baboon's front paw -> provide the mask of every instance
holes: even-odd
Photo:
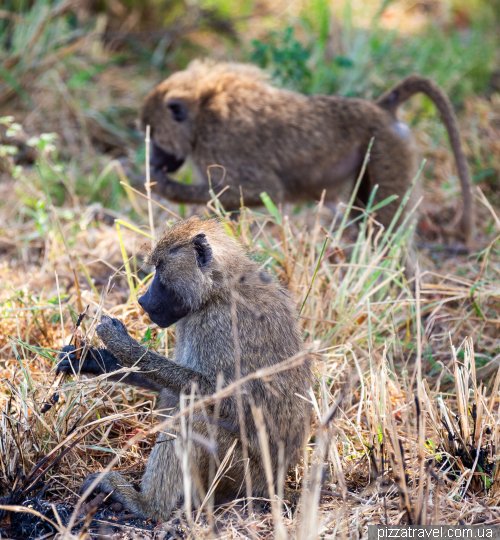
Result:
[[[173,196],[175,191],[177,182],[169,178],[164,170],[160,170],[156,169],[151,171],[151,181],[156,184],[156,191],[158,191],[163,195],[167,197],[168,195]]]
[[[108,344],[112,344],[116,342],[122,342],[126,339],[131,339],[123,323],[117,319],[102,314],[101,318],[101,322],[96,328],[97,333],[102,342],[109,348]]]
[[[56,369],[56,375],[62,372],[71,374],[72,373],[78,373],[79,368],[79,364],[76,353],[76,348],[72,345],[66,345],[61,351],[58,356],[59,362]]]
[[[170,183],[174,182],[168,177],[166,168],[164,167],[161,169],[157,168],[153,169],[150,173],[152,181],[157,184],[157,185],[161,190]]]

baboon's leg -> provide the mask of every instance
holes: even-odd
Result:
[[[131,512],[142,519],[167,520],[173,508],[183,495],[183,473],[180,460],[175,450],[175,439],[169,435],[161,434],[156,445],[151,452],[141,484],[140,493],[122,475],[115,471],[108,472],[96,487],[107,494],[112,492],[112,498],[121,504]],[[93,474],[86,478],[81,490],[83,492],[98,475]]]
[[[143,502],[147,507],[147,514],[154,519],[162,520],[166,520],[170,514],[173,508],[183,496],[183,473],[181,463],[176,448],[176,439],[167,434],[160,434],[158,441],[150,455],[141,483],[141,498]]]
[[[378,141],[376,136],[373,146],[366,173],[361,183],[359,195],[364,204],[368,203],[373,187],[379,185],[373,202],[373,206],[396,194],[398,198],[376,211],[376,219],[387,229],[391,223],[401,204],[407,192],[416,173],[414,153],[411,146],[411,140],[406,140],[396,135],[391,136],[384,132],[384,137]],[[418,198],[418,188],[415,186],[408,201],[403,209],[397,222],[396,227],[402,223],[413,208]]]
[[[248,449],[249,463],[244,461],[238,433],[228,431],[214,424],[208,426],[204,421],[196,420],[193,424],[189,456],[189,465],[191,480],[191,494],[193,505],[198,505],[203,501],[217,472],[219,476],[214,494],[214,504],[222,504],[246,495],[245,472],[248,469],[252,477],[252,496],[269,498],[267,481],[262,462],[260,447],[253,447],[252,440]],[[187,451],[179,433],[175,437],[162,432],[149,458],[139,492],[116,471],[111,471],[100,482],[97,488],[107,493],[113,492],[112,497],[137,516],[145,519],[150,517],[156,520],[167,520],[173,508],[184,495],[184,472],[180,458],[185,456]],[[285,499],[295,504],[300,496],[299,492],[285,489]],[[97,475],[89,475],[85,481],[82,490],[86,489]],[[218,471],[220,465],[228,457],[225,469]],[[238,444],[230,452],[235,439]],[[173,409],[175,414],[179,409]],[[277,461],[271,457],[271,462]]]
[[[131,512],[144,519],[167,520],[176,503],[184,497],[184,473],[180,456],[184,456],[186,451],[178,431],[175,437],[164,432],[159,436],[158,441],[151,453],[141,483],[141,489],[139,493],[122,475],[115,471],[108,473],[98,485],[99,490],[108,493],[113,492],[112,498],[122,504]],[[216,433],[202,421],[194,421],[190,443],[189,466],[191,478],[191,493],[193,505],[200,505],[209,489],[209,484],[234,441],[239,438],[238,434],[229,432],[219,427]],[[231,456],[232,465],[219,480],[215,494],[215,503],[231,501],[239,494],[245,497],[244,472],[245,467],[241,457],[241,450],[238,443]],[[83,492],[98,475],[93,474],[86,479],[82,487]],[[216,447],[217,458],[209,451]],[[174,409],[173,414],[177,413],[180,409]]]
[[[206,184],[185,184],[173,180],[163,173],[157,171],[151,173],[153,185],[152,190],[173,202],[181,204],[206,204],[211,198],[209,191],[209,186]]]
[[[398,136],[392,137],[386,133],[379,140],[375,139],[370,158],[365,175],[361,182],[358,197],[365,206],[367,205],[373,188],[379,185],[372,204],[374,206],[393,195],[397,195],[397,199],[382,207],[376,211],[375,219],[383,225],[386,230],[392,222],[409,188],[416,173],[416,164],[415,153],[412,148],[411,139],[404,139]],[[418,182],[414,187],[406,204],[401,212],[394,228],[393,233],[407,219],[408,215],[414,208],[418,200],[420,191]],[[413,244],[412,235],[407,242],[407,256],[405,262],[405,274],[408,280],[414,277],[416,256]],[[416,217],[415,211],[407,222],[407,227],[411,226]]]

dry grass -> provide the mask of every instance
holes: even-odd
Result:
[[[238,224],[224,218],[229,230],[244,244],[250,256],[262,261],[296,296],[306,343],[317,352],[314,392],[315,432],[300,464],[287,480],[303,489],[303,502],[296,512],[272,503],[272,511],[247,516],[239,504],[191,514],[179,507],[176,526],[166,525],[177,535],[265,538],[269,536],[311,538],[339,533],[366,535],[366,524],[427,523],[496,523],[498,519],[499,357],[500,297],[497,250],[500,218],[479,191],[478,204],[495,224],[486,239],[490,245],[478,258],[470,257],[463,276],[439,274],[422,258],[414,295],[406,283],[399,260],[404,250],[403,230],[382,231],[374,218],[365,213],[359,232],[321,204],[291,219],[271,206],[269,215],[245,210]],[[49,225],[42,251],[39,238],[16,251],[3,271],[0,347],[3,390],[1,396],[1,478],[3,494],[19,494],[13,505],[45,488],[48,500],[76,503],[78,487],[87,474],[111,465],[138,479],[154,441],[154,395],[106,381],[104,376],[95,379],[69,378],[59,384],[53,374],[55,352],[74,335],[75,316],[90,306],[77,335],[92,340],[94,324],[102,312],[121,318],[134,338],[150,338],[150,345],[168,355],[174,346],[174,332],[148,331],[148,321],[134,300],[147,286],[147,277],[137,269],[135,254],[148,238],[147,202],[137,199],[145,218],[133,227],[92,225],[70,234],[71,246],[61,240],[75,219],[85,221],[76,211],[69,221],[48,210]],[[30,274],[22,270],[34,249],[45,254],[40,266]],[[44,414],[40,408],[57,389],[59,401]],[[122,537],[146,526],[120,524]],[[61,538],[79,537],[59,524]],[[108,276],[117,284],[106,294]],[[95,532],[104,519],[87,526]],[[160,211],[155,209],[155,225],[160,226]],[[163,534],[160,526],[147,537]],[[221,214],[215,203],[208,209]]]

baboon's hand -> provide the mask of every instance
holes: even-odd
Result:
[[[95,489],[104,493],[111,494],[111,498],[125,506],[130,511],[134,513],[137,518],[146,519],[151,516],[151,512],[146,509],[140,493],[120,474],[116,471],[110,471],[105,474],[95,473],[88,476],[83,483],[79,493],[84,493],[99,476],[101,476]]]
[[[163,170],[156,170],[151,172],[151,179],[154,184],[153,189],[156,192],[170,200],[181,203],[203,203],[211,199],[210,198],[208,187],[203,184],[183,184],[170,178]]]
[[[94,353],[98,351],[92,346],[88,347],[85,357],[83,357],[83,352],[85,348],[85,343],[81,341],[81,345],[79,349],[77,349],[72,345],[64,346],[58,356],[60,361],[56,369],[56,376],[63,372],[69,374],[78,374],[79,372],[83,374],[99,374],[104,372],[104,370],[96,361]]]
[[[120,369],[122,366],[112,354],[104,349],[98,349],[92,346],[88,346],[82,363],[82,357],[85,347],[85,343],[81,343],[81,349],[77,350],[73,345],[66,345],[59,354],[58,357],[60,361],[56,370],[56,375],[62,372],[70,374],[77,373],[99,375],[103,373],[108,373]],[[80,351],[80,355],[76,353]]]
[[[151,181],[156,184],[154,190],[160,193],[167,198],[172,195],[172,192],[175,188],[175,181],[171,180],[163,170],[157,169],[153,169],[150,174],[151,174]]]
[[[157,192],[162,192],[165,184],[171,181],[167,175],[166,171],[156,168],[150,170],[151,181],[153,184],[152,189]]]
[[[59,362],[56,369],[56,375],[58,375],[62,372],[70,374],[79,372],[79,361],[76,354],[76,348],[72,345],[66,345],[61,351],[58,356]]]
[[[126,366],[133,366],[144,353],[144,348],[130,336],[122,322],[115,318],[103,315],[101,318],[101,323],[96,327],[96,331],[99,337],[109,351],[115,356]]]

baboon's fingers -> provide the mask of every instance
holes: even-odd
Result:
[[[72,373],[74,368],[73,364],[78,362],[77,358],[75,353],[76,349],[73,345],[66,345],[61,351],[58,356],[60,361],[56,369],[56,375],[58,375],[62,372],[67,373]],[[78,364],[76,364],[76,371],[78,371]]]
[[[112,493],[111,498],[116,501],[124,505],[129,511],[133,512],[136,516],[144,519],[151,516],[152,512],[149,508],[149,512],[145,509],[145,505],[140,493],[135,490],[134,488],[122,475],[115,471],[110,471],[101,478],[95,489],[105,493]],[[101,473],[95,473],[88,476],[84,481],[79,493],[84,493]]]

